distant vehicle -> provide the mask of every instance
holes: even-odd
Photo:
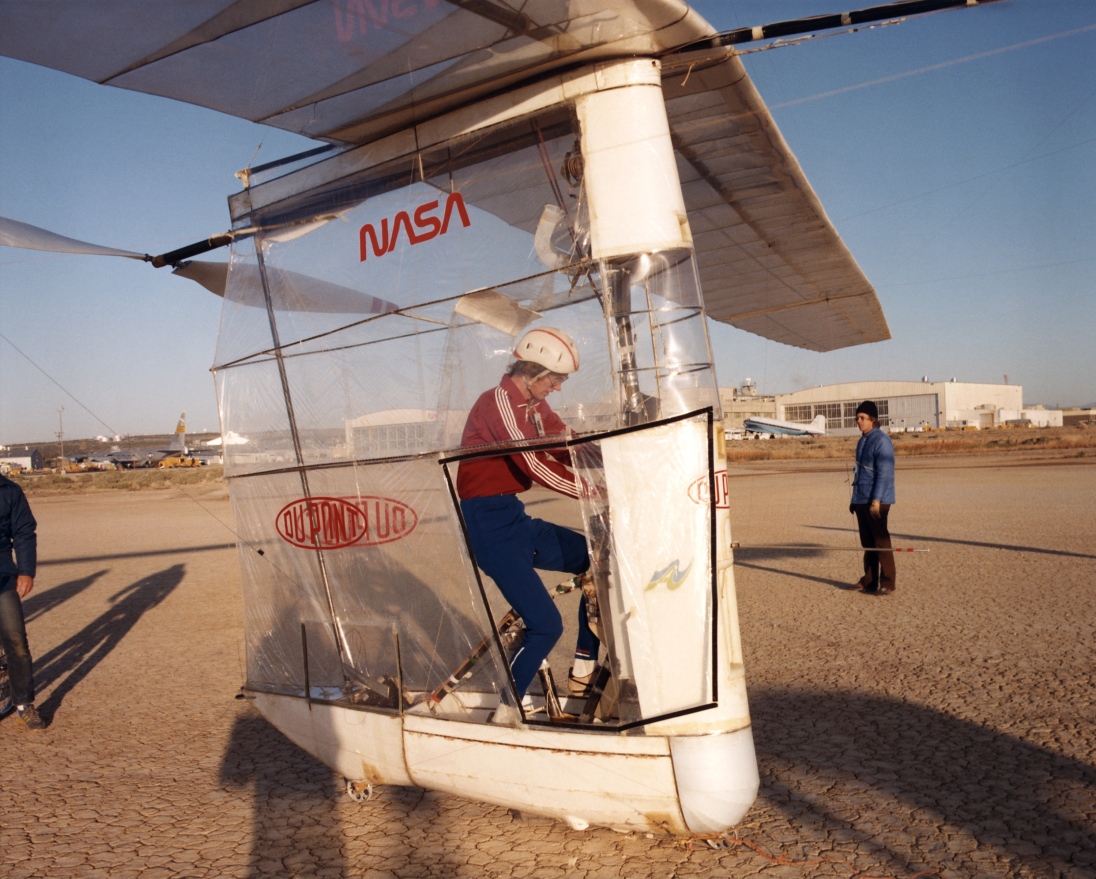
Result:
[[[175,455],[168,455],[160,460],[157,464],[158,469],[190,468],[202,466],[202,461],[194,457]]]
[[[97,464],[109,463],[120,469],[127,469],[155,466],[162,460],[170,456],[187,458],[188,454],[186,443],[185,410],[181,415],[171,440],[164,448],[115,449],[105,452],[96,453],[77,459],[80,463]]]
[[[744,427],[747,434],[754,434],[764,436],[820,436],[826,434],[826,415],[817,415],[810,424],[805,424],[761,417],[746,418],[744,422]]]

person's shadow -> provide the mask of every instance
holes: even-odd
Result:
[[[1010,875],[1096,877],[1096,766],[978,724],[901,699],[853,693],[772,690],[750,693],[751,711],[762,780],[761,795],[773,803],[792,827],[872,843],[875,857],[888,874],[925,869],[909,860],[930,857],[911,845],[899,815],[915,810],[935,817],[927,823],[957,827],[1009,865]],[[869,833],[862,824],[871,819],[869,796],[881,814]],[[956,864],[962,854],[938,851],[941,862]],[[848,818],[851,803],[861,815],[855,822]],[[938,843],[947,844],[942,829]]]
[[[177,587],[184,577],[185,565],[176,564],[160,572],[147,576],[114,594],[109,599],[113,606],[66,641],[39,657],[35,658],[35,676],[37,687],[41,689],[62,678],[61,682],[39,706],[40,713],[48,723],[65,698],[118,644],[128,633],[145,612],[158,605]]]
[[[79,594],[95,583],[95,581],[109,572],[106,568],[85,577],[64,583],[42,590],[36,590],[22,602],[25,621],[29,622],[48,613],[58,606]]]

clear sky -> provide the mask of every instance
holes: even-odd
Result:
[[[721,385],[737,385],[750,376],[766,394],[843,381],[945,379],[1023,384],[1025,403],[1096,405],[1096,4],[1088,0],[1008,0],[987,7],[944,13],[745,56],[746,67],[844,240],[879,293],[894,339],[826,354],[808,353],[712,323],[712,338]],[[95,84],[23,63],[0,58],[0,214],[78,239],[139,252],[159,253],[228,229],[226,197],[239,189],[235,171],[315,146],[309,140],[195,107]],[[0,443],[49,440],[57,432],[62,409],[66,437],[169,432],[184,409],[191,432],[219,428],[211,373],[221,300],[194,284],[135,261],[0,249]],[[719,30],[872,5],[844,0],[710,0],[693,4]]]

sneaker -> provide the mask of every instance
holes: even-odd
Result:
[[[582,698],[588,697],[590,693],[594,676],[596,671],[584,676],[574,676],[573,667],[568,671],[568,690],[572,696]]]
[[[42,720],[33,704],[28,704],[18,708],[17,713],[18,718],[28,730],[42,730],[45,726],[44,720]]]

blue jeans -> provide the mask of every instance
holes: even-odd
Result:
[[[563,632],[562,617],[534,569],[580,574],[589,568],[590,563],[585,537],[577,532],[527,515],[521,502],[514,494],[461,500],[461,507],[476,564],[494,581],[505,598],[522,619],[526,629],[525,637],[511,661],[511,670],[519,698],[525,693],[541,665]],[[579,611],[578,649],[596,660],[599,643],[587,624],[584,596]]]
[[[34,686],[32,664],[26,633],[21,600],[16,590],[16,575],[0,575],[0,643],[3,647],[6,657],[12,700],[17,705],[32,703],[34,699]]]

